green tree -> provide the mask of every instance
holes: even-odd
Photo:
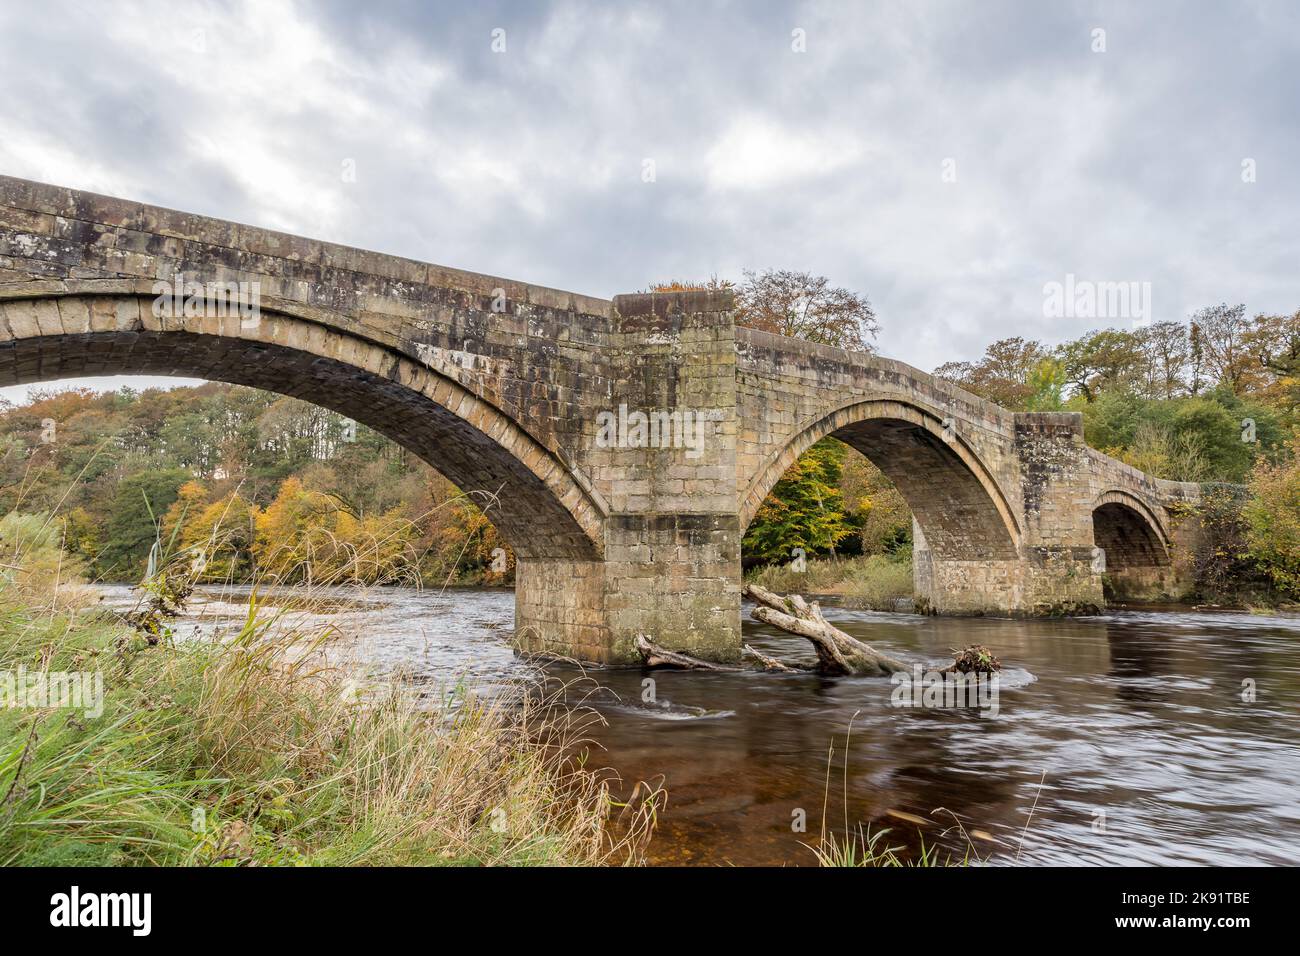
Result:
[[[144,573],[151,548],[158,537],[162,519],[178,496],[179,489],[191,476],[185,469],[167,468],[155,471],[150,470],[130,475],[118,483],[111,511],[107,519],[103,547],[94,562],[95,574],[106,580],[138,580]]]
[[[760,507],[742,541],[742,549],[747,556],[766,562],[790,559],[793,549],[801,548],[808,554],[830,551],[852,531],[845,517],[839,484],[847,447],[833,439],[824,439],[814,445],[797,460],[776,484]]]
[[[1237,396],[1223,388],[1209,393],[1163,401],[1120,392],[1099,394],[1094,402],[1083,406],[1086,443],[1159,476],[1175,480],[1243,482],[1257,459],[1275,455],[1280,448],[1282,430],[1277,413],[1266,405]]]
[[[1024,383],[1027,394],[1023,403],[1025,411],[1060,411],[1064,406],[1063,393],[1067,383],[1065,369],[1059,361],[1049,357],[1043,357],[1035,364],[1028,374]]]

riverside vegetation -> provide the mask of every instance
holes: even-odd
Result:
[[[193,555],[184,551],[156,567],[141,585],[141,606],[125,616],[100,611],[77,558],[60,548],[59,522],[37,515],[8,515],[0,523],[0,673],[101,673],[104,694],[94,707],[4,706],[0,714],[0,865],[578,865],[641,864],[666,801],[665,789],[637,784],[626,801],[616,797],[620,781],[589,766],[588,734],[600,715],[570,700],[591,689],[549,682],[483,696],[460,684],[430,700],[397,678],[369,683],[359,694],[352,674],[328,665],[318,651],[328,636],[282,626],[287,610],[321,603],[314,593],[331,582],[301,588],[290,604],[273,608],[252,597],[243,625],[223,640],[175,640],[168,622],[192,587]],[[824,822],[808,859],[822,866],[940,865],[955,862],[925,849],[911,857],[884,839],[890,831],[837,830]]]
[[[77,557],[62,553],[58,521],[10,515],[0,526],[0,673],[46,674],[100,672],[103,682],[102,714],[90,708],[7,706],[0,708],[0,865],[602,864],[640,862],[663,794],[657,793],[631,807],[613,799],[610,776],[587,766],[587,731],[598,715],[567,703],[572,687],[521,687],[488,697],[458,685],[429,701],[398,680],[371,682],[358,694],[349,674],[327,665],[316,652],[323,637],[279,627],[280,615],[252,600],[243,626],[230,639],[174,641],[167,626],[135,628],[98,610],[78,581]],[[145,582],[146,605],[173,608],[188,585],[189,555],[183,563],[167,562]]]

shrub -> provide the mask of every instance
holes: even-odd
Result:
[[[1250,554],[1277,588],[1290,594],[1300,593],[1300,463],[1293,458],[1283,463],[1273,464],[1262,460],[1253,470],[1249,486],[1251,495],[1242,512],[1246,527],[1246,541]]]
[[[88,596],[81,583],[85,565],[79,558],[66,553],[63,547],[64,521],[46,514],[26,514],[11,512],[0,519],[0,584],[7,585],[26,600],[44,607],[52,607],[61,602],[82,603]]]

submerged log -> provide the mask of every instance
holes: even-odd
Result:
[[[635,646],[648,667],[670,667],[689,670],[704,670],[722,672],[735,672],[745,669],[737,666],[719,664],[698,659],[685,654],[660,647],[644,635],[636,635]]]
[[[669,667],[687,670],[701,670],[719,672],[739,672],[749,668],[705,661],[680,652],[669,650],[658,645],[644,635],[637,635],[635,645],[645,664],[650,667]],[[742,649],[743,657],[765,671],[799,673],[807,672],[809,668],[799,665],[791,665],[761,653],[749,645],[744,645]]]
[[[808,603],[799,595],[783,597],[754,584],[747,584],[742,592],[760,605],[752,614],[755,619],[808,639],[813,645],[818,657],[820,672],[832,674],[865,675],[887,675],[911,670],[910,666],[899,660],[879,652],[835,627],[826,621],[817,602]]]
[[[743,657],[752,660],[765,671],[772,672],[795,673],[806,673],[813,669],[803,665],[788,664],[778,659],[763,654],[747,644],[742,647]]]

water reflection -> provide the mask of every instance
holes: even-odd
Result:
[[[664,777],[671,796],[654,849],[656,862],[714,864],[810,864],[819,826],[870,825],[913,851],[923,841],[961,857],[970,842],[990,862],[1171,864],[1295,863],[1300,842],[1300,800],[1293,784],[1300,767],[1300,622],[1293,618],[1180,612],[1130,613],[1066,620],[939,619],[830,609],[826,613],[841,629],[901,656],[940,664],[969,642],[989,645],[1006,665],[1033,674],[1033,681],[1008,681],[1001,691],[998,714],[894,707],[889,679],[654,672],[654,702],[644,701],[640,669],[608,669],[591,672],[607,689],[595,698],[609,725],[597,733],[603,759],[629,783]],[[363,602],[307,612],[303,620],[337,628],[331,650],[342,659],[383,672],[399,671],[432,689],[462,678],[487,685],[538,672],[508,648],[514,595],[503,591],[465,589],[436,593],[377,588]],[[206,635],[242,615],[243,592],[203,592],[186,627]],[[812,660],[808,643],[747,620],[745,639],[769,655]],[[1254,681],[1256,700],[1242,700],[1246,681]],[[577,669],[554,666],[557,676],[577,677]],[[791,829],[802,810],[809,832]]]

